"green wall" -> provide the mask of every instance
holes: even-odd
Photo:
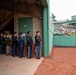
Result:
[[[43,9],[43,54],[44,56],[48,56],[48,31],[47,26],[48,28],[47,24],[48,26],[48,9],[49,8],[45,7]]]
[[[29,18],[19,18],[18,21],[18,32],[20,33],[25,32],[23,33],[27,34],[27,31],[31,31],[31,35],[33,35],[33,24],[32,17],[27,17]],[[26,42],[26,36],[25,38],[25,44]]]
[[[48,1],[48,45],[49,43],[48,48],[49,52],[48,50],[48,55],[51,53],[53,45],[53,36],[54,28],[52,15],[50,7],[50,0],[46,0]],[[50,17],[51,17],[51,18],[50,19]]]
[[[72,47],[76,47],[76,36],[54,36],[54,38],[53,42],[55,46],[61,46]]]
[[[53,46],[53,31],[54,31],[54,27],[53,27],[53,21],[51,17],[52,24],[50,25],[50,16],[52,17],[52,15],[50,15],[50,5],[49,4],[50,3],[49,0],[48,1],[46,0],[48,5],[46,6],[45,4],[43,5],[44,7],[43,7],[43,49],[44,49],[43,55],[44,54],[44,56],[46,57],[46,56],[49,56],[50,53],[51,53],[52,47]],[[43,3],[45,3],[44,1]],[[45,0],[44,0],[45,1]],[[44,6],[45,5],[45,6]]]

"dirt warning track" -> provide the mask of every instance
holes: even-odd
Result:
[[[49,57],[44,59],[36,71],[34,75],[76,75],[76,48],[55,48],[54,55],[55,58],[54,59],[50,59]]]

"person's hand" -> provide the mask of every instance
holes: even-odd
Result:
[[[39,43],[42,45],[42,42]]]

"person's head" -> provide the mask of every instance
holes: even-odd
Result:
[[[27,34],[30,35],[31,33],[32,32],[28,31]]]
[[[40,35],[40,31],[37,31],[36,33],[39,37]]]
[[[12,35],[17,36],[17,32],[13,32],[15,33]]]
[[[1,36],[3,36],[3,33],[1,33]]]
[[[23,37],[23,35],[24,34],[20,33],[20,37]]]

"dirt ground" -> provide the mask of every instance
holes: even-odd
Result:
[[[76,75],[76,48],[54,48],[54,56],[55,58],[54,59],[50,59],[48,56],[48,58],[44,58],[44,59],[36,71],[34,75]]]

